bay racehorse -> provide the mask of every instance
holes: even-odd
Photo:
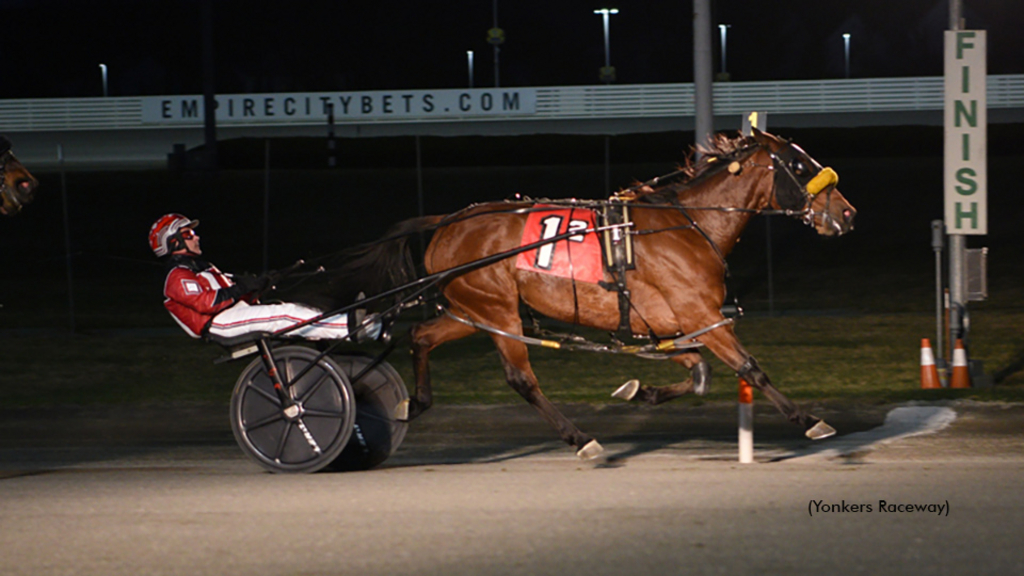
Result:
[[[852,230],[855,210],[836,188],[838,174],[818,163],[795,144],[757,130],[751,137],[712,137],[700,160],[671,177],[656,179],[617,194],[612,200],[629,204],[635,267],[625,272],[629,293],[628,325],[633,334],[648,335],[672,348],[673,337],[701,333],[693,338],[762,393],[791,421],[799,425],[810,439],[820,439],[836,433],[829,425],[798,407],[774,387],[753,356],[742,346],[722,312],[725,295],[726,259],[753,215],[775,210],[802,219],[824,236],[837,236]],[[448,312],[416,326],[410,331],[416,388],[401,419],[413,419],[431,406],[432,396],[428,356],[437,346],[483,330],[490,334],[500,354],[508,384],[540,412],[582,459],[591,458],[603,452],[599,444],[568,420],[543,394],[529,361],[519,309],[520,301],[548,318],[611,331],[624,324],[617,291],[607,289],[613,279],[605,269],[602,285],[518,268],[514,257],[446,279],[441,287]],[[533,202],[495,202],[474,205],[451,215],[416,218],[396,225],[385,239],[364,249],[360,262],[377,264],[378,272],[395,285],[415,277],[406,240],[417,232],[434,232],[423,256],[427,273],[434,274],[520,247],[530,210],[538,209]],[[670,359],[692,371],[690,379],[658,388],[631,381],[612,394],[623,399],[659,403],[686,393],[703,393],[709,381],[710,367],[692,347],[680,350]],[[554,244],[554,251],[569,249],[569,239]]]
[[[3,178],[0,182],[0,214],[7,216],[12,216],[18,213],[24,205],[32,201],[38,182],[13,154],[11,141],[0,135],[0,174]]]

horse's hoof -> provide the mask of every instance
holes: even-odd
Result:
[[[409,418],[409,407],[410,401],[409,399],[405,399],[396,406],[394,410],[394,420],[401,422],[407,422]]]
[[[635,379],[631,379],[616,390],[610,395],[613,397],[622,399],[626,401],[631,401],[636,395],[640,386],[639,380]]]
[[[820,420],[812,427],[805,432],[805,434],[809,439],[818,440],[830,437],[836,434],[836,430],[822,420]]]
[[[591,440],[580,449],[577,451],[576,455],[582,460],[591,460],[601,455],[604,451],[603,447],[595,440]]]
[[[698,396],[703,396],[707,394],[709,387],[707,380],[702,380],[704,381],[694,382],[693,393]]]

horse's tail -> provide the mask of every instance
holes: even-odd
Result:
[[[338,269],[338,276],[349,282],[362,283],[361,289],[369,294],[375,294],[410,283],[417,279],[420,271],[413,256],[415,243],[418,252],[423,253],[429,234],[434,231],[445,216],[426,216],[406,220],[392,226],[380,240],[354,247],[345,252],[344,264]]]
[[[335,310],[352,304],[361,294],[371,298],[390,289],[410,283],[417,279],[419,271],[414,255],[414,248],[422,252],[429,233],[436,229],[444,216],[429,216],[406,220],[395,225],[379,240],[349,248],[327,258],[317,259],[326,270],[315,274],[291,287],[270,295],[278,299],[301,302],[325,310]],[[388,302],[370,303],[369,308],[388,307]]]

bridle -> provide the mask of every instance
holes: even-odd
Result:
[[[778,151],[774,151],[764,146],[772,161],[771,169],[775,171],[772,202],[788,215],[799,216],[806,225],[813,226],[817,215],[826,226],[838,228],[838,224],[831,215],[830,210],[832,194],[838,181],[838,174],[831,167],[823,167],[787,140],[785,146]],[[787,188],[796,193],[792,206],[783,206],[779,198],[780,187]],[[820,212],[815,211],[812,206],[817,194],[826,193],[826,202],[824,210]]]

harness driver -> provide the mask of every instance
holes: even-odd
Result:
[[[276,271],[260,276],[227,274],[201,257],[200,237],[195,230],[199,223],[175,212],[160,217],[150,228],[149,244],[157,257],[167,257],[168,270],[164,285],[164,305],[174,319],[191,337],[208,339],[225,345],[243,340],[248,336],[258,336],[283,330],[323,315],[320,309],[296,303],[260,304],[258,300],[259,293],[274,285],[282,275]],[[310,340],[349,338],[349,326],[358,325],[357,341],[376,340],[382,332],[381,321],[375,317],[361,323],[354,322],[355,315],[340,314],[317,320],[286,334]]]

